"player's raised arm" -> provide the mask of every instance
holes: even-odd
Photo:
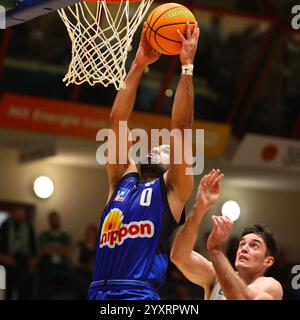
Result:
[[[115,148],[116,152],[116,164],[107,164],[107,168],[110,186],[110,189],[114,189],[115,186],[124,173],[137,170],[134,163],[130,159],[128,152],[131,146],[131,143],[129,138],[130,132],[127,126],[127,134],[119,136],[119,121],[128,121],[132,112],[135,102],[138,85],[141,77],[146,67],[157,60],[160,55],[151,48],[145,37],[145,24],[141,36],[139,47],[137,51],[136,56],[125,80],[126,89],[120,89],[115,99],[109,119],[109,128],[113,130],[116,138],[116,144]],[[113,147],[109,144],[114,142],[114,138],[108,141],[108,148]],[[121,152],[119,146],[125,146],[127,143],[127,148],[121,148]],[[120,163],[119,159],[125,159],[124,163]],[[119,152],[127,153],[124,155]]]
[[[187,29],[186,36],[183,36],[178,30],[178,33],[182,41],[182,49],[180,55],[180,59],[183,67],[182,69],[182,73],[176,92],[172,111],[171,128],[174,129],[180,130],[182,139],[180,137],[170,140],[170,165],[169,169],[164,176],[167,188],[171,190],[171,194],[176,200],[177,204],[181,203],[184,205],[191,193],[193,188],[193,177],[191,174],[187,174],[187,168],[191,169],[191,164],[192,154],[189,155],[191,159],[185,159],[184,154],[185,145],[184,144],[184,129],[191,129],[192,127],[194,115],[194,91],[192,73],[193,63],[197,47],[199,35],[200,31],[196,22],[193,32],[191,26],[187,25]],[[175,163],[175,155],[176,151],[175,146],[176,143],[182,143],[181,163]],[[172,210],[173,214],[177,215],[181,214],[180,210]],[[179,216],[175,217],[175,219],[179,220]],[[193,148],[190,144],[190,150]],[[192,144],[192,141],[187,142]]]
[[[213,268],[212,263],[199,253],[193,250],[198,236],[199,227],[204,217],[208,211],[217,201],[219,197],[221,189],[221,182],[224,176],[219,170],[213,170],[208,174],[203,177],[199,185],[195,203],[190,212],[185,223],[177,232],[174,239],[171,251],[171,260],[186,277],[191,281],[203,287],[207,296],[211,288],[215,281],[215,272]]]

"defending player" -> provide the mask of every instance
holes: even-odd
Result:
[[[219,216],[212,216],[213,229],[208,238],[207,243],[208,254],[211,262],[197,252],[193,250],[198,234],[198,229],[202,220],[209,209],[215,204],[219,197],[223,175],[219,170],[213,170],[211,173],[203,177],[200,183],[195,203],[188,217],[186,222],[178,231],[175,237],[171,252],[171,259],[189,280],[203,287],[205,291],[205,298],[212,300],[220,300],[231,299],[235,300],[282,299],[283,292],[280,283],[273,278],[264,276],[265,272],[272,266],[277,255],[277,246],[273,234],[265,227],[259,224],[245,228],[242,234],[237,252],[235,264],[236,272],[232,267],[222,250],[222,246],[229,236],[232,229],[232,222],[227,218]]]

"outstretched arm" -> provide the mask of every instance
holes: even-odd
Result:
[[[206,213],[218,200],[221,188],[221,182],[224,176],[219,170],[212,170],[209,174],[203,177],[199,185],[195,204],[189,214],[186,222],[178,231],[175,236],[171,251],[171,260],[183,273],[189,280],[207,289],[213,285],[215,278],[215,273],[212,264],[203,256],[193,250],[198,236],[199,227]]]
[[[135,102],[138,85],[144,70],[150,64],[158,60],[160,55],[151,48],[145,36],[146,27],[145,24],[141,36],[139,47],[137,51],[136,56],[133,62],[125,80],[126,89],[120,89],[117,94],[111,112],[109,122],[109,127],[115,135],[116,139],[116,144],[115,148],[116,152],[116,164],[107,164],[107,168],[110,186],[112,190],[125,172],[132,171],[137,171],[134,163],[130,159],[128,152],[131,146],[130,132],[126,123],[127,134],[119,136],[119,121],[128,121],[131,115]],[[127,149],[122,148],[121,153],[127,153],[125,154],[120,154],[119,146],[124,146],[127,145]],[[110,148],[110,141],[115,141],[112,139],[108,141],[108,148]],[[123,164],[118,161],[123,158],[125,160]]]
[[[164,177],[167,188],[171,190],[169,203],[173,204],[174,208],[171,208],[175,218],[178,221],[185,203],[190,196],[193,188],[194,179],[192,174],[187,174],[186,168],[192,169],[192,149],[191,140],[189,146],[185,146],[184,138],[184,129],[191,129],[193,124],[194,102],[194,92],[192,75],[182,74],[179,81],[176,92],[172,111],[171,126],[172,130],[176,128],[179,135],[170,141],[170,166]],[[178,31],[180,37],[182,41],[182,49],[180,55],[181,64],[186,65],[193,64],[198,42],[200,32],[197,23],[192,31],[188,23],[186,37],[184,36]],[[185,159],[184,152],[185,149],[190,150],[189,159]],[[176,150],[175,145],[181,145],[181,151]],[[182,156],[177,158],[182,161],[175,161],[175,156]]]
[[[282,299],[282,287],[275,279],[267,277],[259,277],[252,283],[248,285],[239,277],[222,251],[221,248],[223,244],[227,239],[232,229],[232,222],[227,218],[219,216],[212,216],[213,228],[207,242],[207,249],[221,287],[227,299],[236,300],[265,300]]]

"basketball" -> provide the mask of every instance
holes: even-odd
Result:
[[[146,37],[152,48],[158,52],[162,54],[169,55],[176,55],[180,53],[182,45],[181,40],[178,35],[177,30],[178,28],[184,36],[186,32],[186,24],[188,21],[191,25],[195,25],[196,20],[193,14],[189,9],[182,5],[175,3],[167,3],[157,7],[151,12],[146,21],[147,27],[146,33]]]

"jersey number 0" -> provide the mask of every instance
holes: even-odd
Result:
[[[140,205],[143,206],[149,206],[151,203],[152,194],[153,190],[152,188],[147,188],[145,189],[144,189],[141,195],[140,201]]]

